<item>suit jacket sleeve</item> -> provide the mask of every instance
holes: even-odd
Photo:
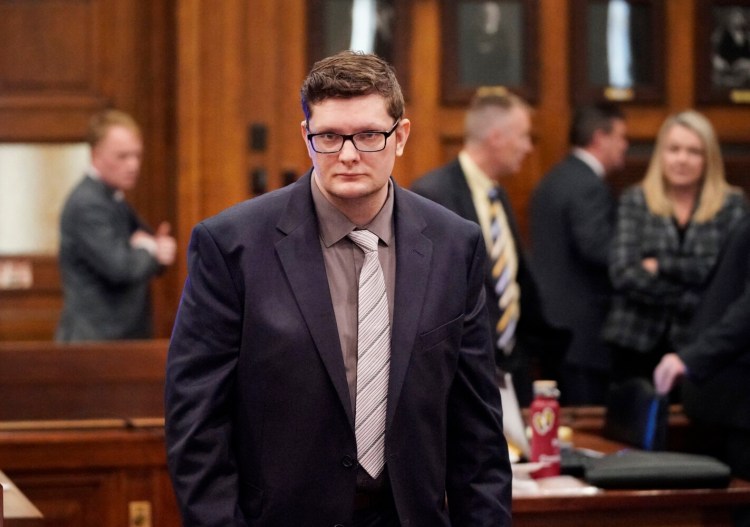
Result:
[[[245,525],[234,516],[238,498],[238,480],[236,462],[231,453],[234,374],[237,360],[242,313],[239,289],[215,241],[206,227],[199,225],[193,232],[188,255],[188,276],[174,328],[167,361],[165,410],[168,465],[185,526],[220,527]]]
[[[502,431],[502,415],[499,391],[494,376],[494,355],[485,303],[485,291],[483,285],[483,269],[486,256],[482,239],[478,236],[476,249],[469,276],[470,290],[467,300],[457,373],[448,398],[447,491],[452,524],[456,527],[501,526],[511,525],[511,475],[507,446]]]
[[[743,293],[729,306],[721,319],[701,333],[696,341],[682,350],[680,354],[689,369],[691,378],[700,381],[706,379],[719,370],[733,363],[742,356],[750,354],[750,263]]]
[[[714,275],[708,285],[693,322],[696,333],[696,339],[681,350],[679,354],[688,367],[691,379],[699,382],[706,380],[719,371],[740,361],[750,365],[750,217],[746,217],[736,228],[727,242]]]
[[[159,264],[146,250],[131,247],[129,237],[122,237],[122,230],[117,228],[118,222],[127,221],[117,216],[118,212],[110,202],[105,203],[97,201],[76,208],[77,211],[71,221],[70,231],[75,238],[76,250],[79,256],[87,262],[96,272],[98,276],[113,284],[140,282],[155,274],[159,268]]]

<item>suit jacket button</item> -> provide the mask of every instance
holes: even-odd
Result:
[[[342,458],[341,462],[342,466],[346,468],[351,468],[355,466],[355,462],[350,456],[346,455]]]

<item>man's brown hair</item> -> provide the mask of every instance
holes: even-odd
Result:
[[[404,112],[404,98],[393,67],[377,55],[354,51],[343,51],[315,63],[303,84],[301,90],[301,101],[305,118],[308,122],[312,113],[311,106],[328,98],[351,98],[375,93],[385,97],[388,113],[395,120],[401,118]]]

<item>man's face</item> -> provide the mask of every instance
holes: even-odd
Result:
[[[493,151],[497,169],[496,176],[501,177],[511,175],[520,171],[523,162],[533,148],[531,137],[531,121],[528,110],[517,106],[510,109],[507,114],[502,120],[502,124],[495,130]]]
[[[113,188],[124,191],[130,190],[135,187],[139,174],[142,157],[142,140],[136,132],[124,126],[115,125],[108,129],[103,139],[92,148],[92,164],[105,184]]]
[[[601,132],[600,137],[602,148],[602,157],[601,161],[606,172],[618,170],[623,168],[625,163],[625,154],[628,148],[627,129],[624,119],[617,119],[613,121],[612,129],[609,133]]]
[[[307,139],[307,134],[328,132],[347,135],[367,131],[389,131],[396,121],[387,112],[385,99],[378,93],[351,98],[329,98],[311,106],[311,116],[308,123],[303,122],[300,129],[314,167],[316,181],[320,190],[333,205],[342,208],[356,202],[366,203],[386,200],[387,184],[397,156],[402,154],[411,126],[407,119],[402,119],[394,132],[387,140],[384,150],[376,152],[359,152],[350,140],[346,141],[339,152],[326,154],[315,152]]]

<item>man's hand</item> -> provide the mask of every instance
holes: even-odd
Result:
[[[177,253],[177,243],[173,237],[168,234],[172,230],[172,226],[167,221],[162,221],[156,231],[154,238],[156,241],[156,254],[154,255],[159,263],[163,265],[173,265],[175,256]]]
[[[657,393],[662,394],[667,394],[674,386],[679,379],[686,374],[687,368],[684,363],[676,353],[669,353],[664,356],[656,367],[653,374],[653,380]]]
[[[157,244],[155,238],[147,232],[139,229],[132,234],[130,238],[130,245],[134,248],[144,249],[152,255],[155,255]]]
[[[155,256],[158,262],[162,265],[170,265],[174,262],[176,254],[176,240],[170,235],[171,227],[168,222],[162,222],[158,227],[154,238],[157,246]]]
[[[142,230],[137,230],[131,236],[130,243],[132,247],[146,250],[155,258],[160,265],[168,266],[175,262],[176,250],[176,240],[170,235],[171,225],[167,222],[162,222],[158,227],[156,233],[152,235]]]

